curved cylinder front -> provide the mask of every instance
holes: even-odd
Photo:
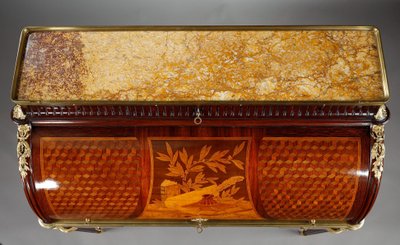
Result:
[[[356,137],[266,137],[261,140],[258,152],[257,180],[258,192],[257,203],[259,203],[258,211],[266,218],[278,220],[345,220],[350,214],[358,192],[361,169],[361,139]]]
[[[31,171],[26,180],[26,192],[33,208],[41,219],[48,223],[59,221],[92,222],[111,222],[140,220],[144,221],[171,220],[187,220],[202,218],[210,220],[271,222],[294,222],[327,221],[356,224],[363,218],[371,207],[378,188],[370,173],[370,130],[366,127],[228,127],[178,127],[174,126],[152,127],[130,127],[110,127],[97,128],[89,127],[33,127],[31,141],[32,148]]]
[[[143,200],[146,190],[146,172],[146,168],[142,166],[144,153],[136,137],[40,137],[39,164],[33,166],[35,178],[34,187],[41,203],[41,208],[45,210],[46,220],[77,220],[81,221],[100,220],[120,220],[136,218],[144,209]]]

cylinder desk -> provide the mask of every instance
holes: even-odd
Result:
[[[304,235],[327,230],[336,233],[360,228],[378,194],[384,163],[384,124],[390,116],[385,104],[389,95],[379,30],[369,26],[186,26],[136,27],[27,27],[22,32],[11,96],[15,106],[10,115],[17,124],[17,156],[22,183],[27,200],[42,226],[67,232],[76,230],[99,231],[104,227],[148,225],[193,226],[199,232],[209,226],[264,226],[299,227]]]

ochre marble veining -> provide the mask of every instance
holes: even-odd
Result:
[[[71,31],[34,32],[29,35],[17,89],[17,100],[49,100],[53,101],[76,100],[146,101],[323,101],[367,101],[384,99],[384,91],[376,36],[373,30],[336,31],[330,30],[283,31],[261,30],[231,30],[143,31],[112,31],[108,32],[96,31],[87,32]]]

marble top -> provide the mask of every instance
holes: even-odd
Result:
[[[175,29],[158,30],[128,29],[124,30],[31,30],[26,36],[23,44],[19,70],[16,77],[15,101],[197,101],[318,101],[350,101],[354,102],[385,101],[387,97],[383,67],[377,31],[373,29],[301,29],[274,30],[269,28],[249,29]]]

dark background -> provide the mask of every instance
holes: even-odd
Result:
[[[148,244],[161,243],[165,245],[182,244],[303,244],[399,244],[400,236],[400,166],[398,162],[400,158],[400,121],[399,92],[400,86],[397,80],[400,76],[400,1],[374,0],[263,0],[190,0],[174,1],[160,0],[156,1],[112,0],[69,0],[65,1],[49,0],[15,0],[0,2],[0,79],[1,83],[0,96],[0,154],[1,158],[0,179],[0,243],[4,245],[19,244]],[[16,127],[9,118],[10,111],[13,105],[9,96],[20,30],[25,26],[32,25],[56,26],[63,25],[324,25],[324,24],[347,25],[375,25],[381,30],[391,97],[388,105],[391,110],[392,118],[386,128],[386,143],[387,151],[382,186],[374,208],[367,218],[364,226],[360,231],[343,233],[339,235],[325,234],[308,237],[298,237],[294,230],[271,228],[208,228],[199,236],[193,228],[147,228],[143,227],[115,229],[100,235],[81,233],[64,234],[56,231],[47,230],[40,227],[24,196],[18,171],[16,155]]]

